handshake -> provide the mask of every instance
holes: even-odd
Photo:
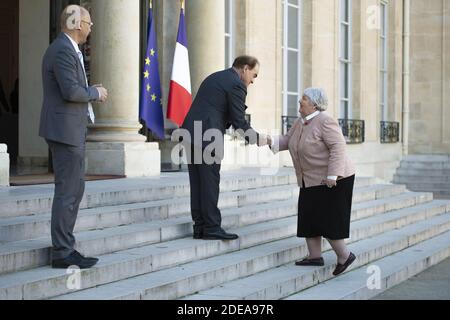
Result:
[[[258,147],[262,147],[268,145],[270,148],[272,145],[272,137],[270,135],[260,134],[259,133],[258,142],[257,140],[257,145]]]

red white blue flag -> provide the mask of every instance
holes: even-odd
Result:
[[[182,7],[180,15],[180,20],[178,34],[175,50],[173,66],[168,99],[168,103],[167,118],[171,120],[179,126],[183,124],[185,118],[192,104],[191,81],[190,75],[189,60],[187,35],[185,21],[184,9]]]

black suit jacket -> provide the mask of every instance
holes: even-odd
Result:
[[[181,128],[188,130],[194,142],[196,141],[194,134],[194,122],[199,121],[202,123],[202,134],[209,129],[218,129],[222,134],[222,142],[225,131],[231,124],[236,130],[240,129],[249,134],[253,139],[248,139],[248,143],[255,144],[257,141],[258,133],[252,129],[250,125],[245,118],[247,89],[240,79],[236,71],[232,68],[212,74],[207,77],[201,85]],[[202,148],[203,148],[211,142],[202,142]]]

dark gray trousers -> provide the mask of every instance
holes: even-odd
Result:
[[[46,140],[52,153],[53,165],[55,180],[55,190],[52,208],[51,227],[52,247],[52,259],[63,259],[70,255],[74,250],[75,240],[73,233],[81,200],[83,196],[85,187],[85,145],[78,147]]]

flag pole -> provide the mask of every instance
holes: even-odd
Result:
[[[149,0],[149,8],[152,9],[152,0]]]
[[[181,2],[181,7],[184,11],[185,9],[185,0],[180,0]]]

